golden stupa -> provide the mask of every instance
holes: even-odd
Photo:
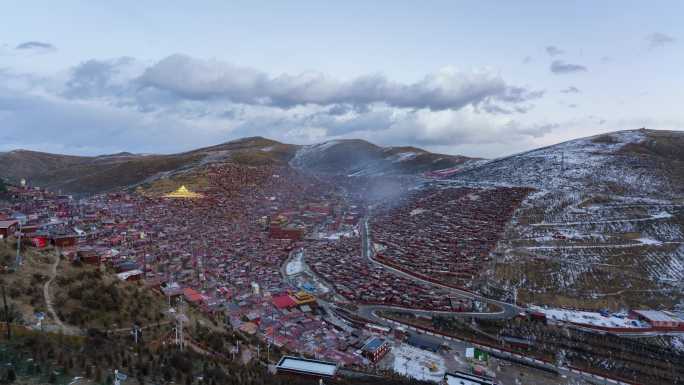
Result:
[[[202,194],[193,192],[189,190],[183,185],[180,187],[175,191],[167,194],[162,197],[167,198],[176,198],[185,199],[202,198],[203,196]]]

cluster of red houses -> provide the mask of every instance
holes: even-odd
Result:
[[[469,286],[470,281],[477,275],[500,239],[505,226],[515,210],[531,190],[523,188],[497,188],[485,189],[463,188],[437,188],[426,190],[419,190],[405,196],[398,202],[390,202],[382,206],[376,211],[371,224],[373,241],[380,245],[376,258],[380,261],[411,273],[415,273],[432,278],[436,281],[457,286]]]
[[[82,232],[70,219],[77,214],[76,206],[70,196],[58,195],[38,188],[20,187],[10,187],[9,191],[12,198],[12,203],[0,208],[0,239],[6,239],[21,233],[22,241],[35,247],[41,248],[51,245],[61,248],[70,248],[75,246]]]
[[[473,308],[469,300],[450,298],[448,293],[435,288],[391,273],[381,267],[372,265],[361,256],[361,240],[357,237],[344,237],[334,242],[320,242],[307,248],[306,253],[306,261],[313,271],[334,287],[335,291],[346,298],[357,303],[387,305],[419,309],[450,311],[464,311]]]
[[[356,365],[363,360],[349,348],[351,335],[322,320],[315,304],[315,298],[284,280],[281,269],[293,249],[306,248],[306,261],[317,274],[334,287],[335,291],[355,302],[447,311],[464,311],[472,308],[470,301],[452,299],[443,291],[393,274],[364,260],[360,252],[360,241],[353,230],[363,214],[364,200],[374,196],[379,198],[388,192],[370,178],[361,179],[361,190],[352,190],[349,182],[338,183],[333,179],[313,178],[288,167],[269,166],[249,167],[228,164],[207,166],[199,193],[187,199],[120,192],[100,195],[80,201],[34,189],[17,189],[13,205],[0,209],[0,234],[13,235],[21,223],[24,234],[40,248],[53,244],[66,256],[82,263],[107,266],[123,280],[140,280],[172,297],[183,297],[187,302],[208,313],[224,315],[235,328],[273,340],[279,345]],[[312,234],[349,233],[353,237],[332,237],[324,242]],[[372,362],[382,353],[385,345],[381,344],[369,358]],[[403,191],[409,183],[399,180],[396,189]],[[497,199],[498,195],[482,195],[482,200]]]

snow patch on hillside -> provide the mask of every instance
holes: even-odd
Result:
[[[394,163],[403,162],[409,160],[414,159],[418,154],[414,152],[401,152],[403,153],[398,153],[391,156],[390,158],[388,159]]]
[[[525,152],[508,157],[486,161],[454,175],[453,180],[461,182],[493,183],[503,185],[529,186],[546,190],[573,189],[585,188],[593,183],[604,185],[611,183],[656,191],[661,183],[651,175],[644,173],[639,163],[639,158],[618,155],[618,151],[628,144],[639,143],[647,139],[643,132],[633,130],[579,139]]]
[[[316,144],[303,146],[298,149],[295,154],[291,162],[291,163],[295,165],[299,165],[303,164],[305,159],[310,158],[314,158],[320,156],[322,156],[325,151],[341,143],[341,140],[332,140]]]

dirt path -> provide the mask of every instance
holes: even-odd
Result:
[[[73,335],[80,334],[80,329],[70,326],[64,324],[58,316],[54,309],[52,301],[52,297],[50,293],[50,286],[52,282],[53,282],[57,275],[57,269],[61,259],[58,255],[55,261],[50,267],[50,276],[49,280],[45,282],[43,289],[44,297],[47,309],[52,318],[63,334],[68,334]]]

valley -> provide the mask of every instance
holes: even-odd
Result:
[[[487,376],[496,376],[504,363],[532,367],[569,384],[598,376],[606,381],[654,384],[677,379],[684,367],[672,366],[682,355],[684,327],[684,208],[678,154],[669,148],[684,136],[644,130],[632,130],[585,138],[495,160],[449,158],[412,148],[382,148],[363,141],[335,141],[306,146],[285,145],[262,138],[248,138],[177,155],[131,155],[79,158],[17,152],[0,155],[9,187],[0,210],[4,242],[10,241],[2,267],[23,329],[81,337],[96,331],[123,343],[132,331],[148,327],[153,338],[144,344],[157,353],[174,346],[216,359],[276,367],[280,357],[289,354],[336,365],[365,377],[390,376],[380,362],[390,344],[400,360],[415,348],[433,350],[445,358],[445,370],[471,370],[484,364]],[[492,360],[452,360],[470,349],[486,353]],[[193,323],[209,328],[230,343],[214,344]],[[22,235],[23,262],[11,257],[18,233]],[[502,372],[497,380],[512,385],[522,374]],[[364,350],[371,344],[382,350],[375,353]]]

